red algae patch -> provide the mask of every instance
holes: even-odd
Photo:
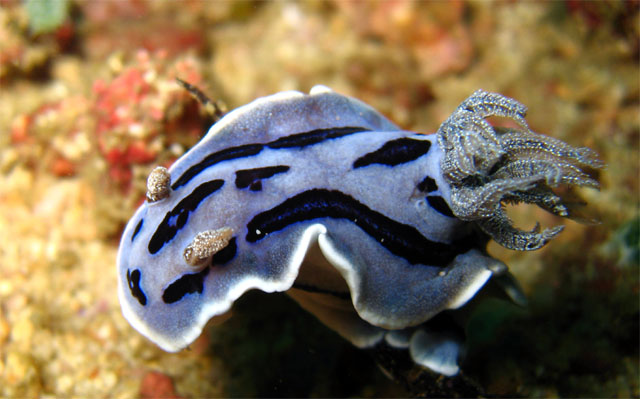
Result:
[[[140,388],[140,397],[143,399],[160,399],[164,398],[169,399],[178,399],[181,397],[176,394],[174,384],[171,378],[168,376],[159,372],[149,372],[144,375]]]

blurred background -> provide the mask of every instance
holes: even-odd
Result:
[[[566,222],[566,230],[541,251],[520,254],[490,244],[490,253],[509,264],[531,301],[525,310],[500,302],[479,310],[468,327],[470,349],[462,370],[491,394],[536,397],[639,397],[639,269],[640,3],[636,1],[585,2],[572,0],[549,2],[487,1],[416,2],[403,0],[378,2],[306,1],[300,2],[152,1],[0,0],[0,395],[4,397],[205,397],[238,396],[393,397],[408,395],[401,386],[387,379],[370,359],[307,314],[283,294],[249,293],[235,305],[232,318],[220,326],[211,326],[187,351],[167,354],[138,334],[122,317],[116,293],[115,257],[122,228],[144,197],[146,176],[155,165],[169,165],[200,139],[212,121],[195,100],[174,82],[179,76],[232,109],[263,95],[290,89],[306,91],[318,83],[367,102],[403,128],[431,134],[462,100],[479,88],[512,96],[529,107],[528,121],[533,130],[597,151],[608,166],[600,172],[601,191],[580,190],[600,224],[584,225],[559,219],[531,206],[509,209],[521,228],[531,228],[537,219],[546,227]]]

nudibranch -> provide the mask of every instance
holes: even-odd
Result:
[[[291,91],[260,98],[231,112],[214,124],[204,138],[168,169],[157,167],[149,175],[147,199],[128,223],[122,237],[117,260],[118,294],[125,318],[140,332],[166,351],[179,351],[198,337],[209,319],[224,314],[245,291],[256,289],[268,292],[286,292],[318,319],[358,347],[367,348],[381,343],[408,350],[414,362],[447,376],[456,375],[464,345],[459,333],[429,323],[445,311],[454,312],[491,284],[518,303],[524,297],[506,265],[485,252],[489,239],[513,250],[537,250],[561,231],[561,227],[524,231],[516,228],[503,210],[506,203],[528,202],[562,217],[572,217],[572,208],[551,190],[558,185],[599,187],[586,171],[603,165],[589,148],[575,148],[559,140],[532,132],[525,119],[526,106],[502,95],[478,90],[463,102],[433,135],[402,130],[368,105],[318,85],[307,94]],[[515,121],[516,128],[494,128],[485,118],[495,115]]]

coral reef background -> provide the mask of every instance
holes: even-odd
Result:
[[[564,232],[541,251],[519,254],[491,244],[490,252],[507,263],[522,283],[531,303],[525,310],[498,301],[477,311],[468,329],[470,349],[462,370],[492,395],[639,397],[639,272],[640,2],[632,1],[484,2],[341,1],[269,2],[187,1],[183,2],[109,1],[0,1],[0,346],[0,396],[10,397],[406,396],[404,388],[386,379],[365,353],[356,350],[280,294],[251,293],[238,302],[229,321],[209,328],[186,352],[167,354],[135,332],[122,317],[116,294],[115,258],[121,229],[144,197],[146,176],[156,164],[168,165],[198,141],[213,121],[175,81],[176,76],[193,84],[232,109],[261,96],[288,89],[307,90],[319,83],[367,102],[402,127],[432,133],[463,99],[479,88],[512,96],[529,107],[528,120],[532,130],[595,149],[609,166],[599,174],[603,189],[580,191],[601,224],[582,225],[569,221]],[[539,219],[547,226],[563,222],[533,207],[519,206],[509,210],[522,228]]]

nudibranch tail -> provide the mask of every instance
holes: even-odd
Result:
[[[584,171],[583,167],[595,169],[605,166],[595,152],[588,148],[575,148],[560,140],[532,132],[525,119],[527,108],[514,100],[495,93],[490,93],[478,90],[465,100],[441,126],[438,131],[438,141],[444,152],[441,167],[443,175],[451,185],[451,209],[455,216],[466,221],[476,221],[480,228],[500,244],[508,248],[518,250],[536,250],[562,231],[562,226],[540,231],[539,226],[530,231],[523,231],[516,228],[503,210],[503,202],[535,204],[550,212],[563,217],[570,217],[570,208],[550,189],[561,185],[599,188],[599,183]],[[484,118],[490,116],[506,117],[516,122],[521,128],[494,128]]]

